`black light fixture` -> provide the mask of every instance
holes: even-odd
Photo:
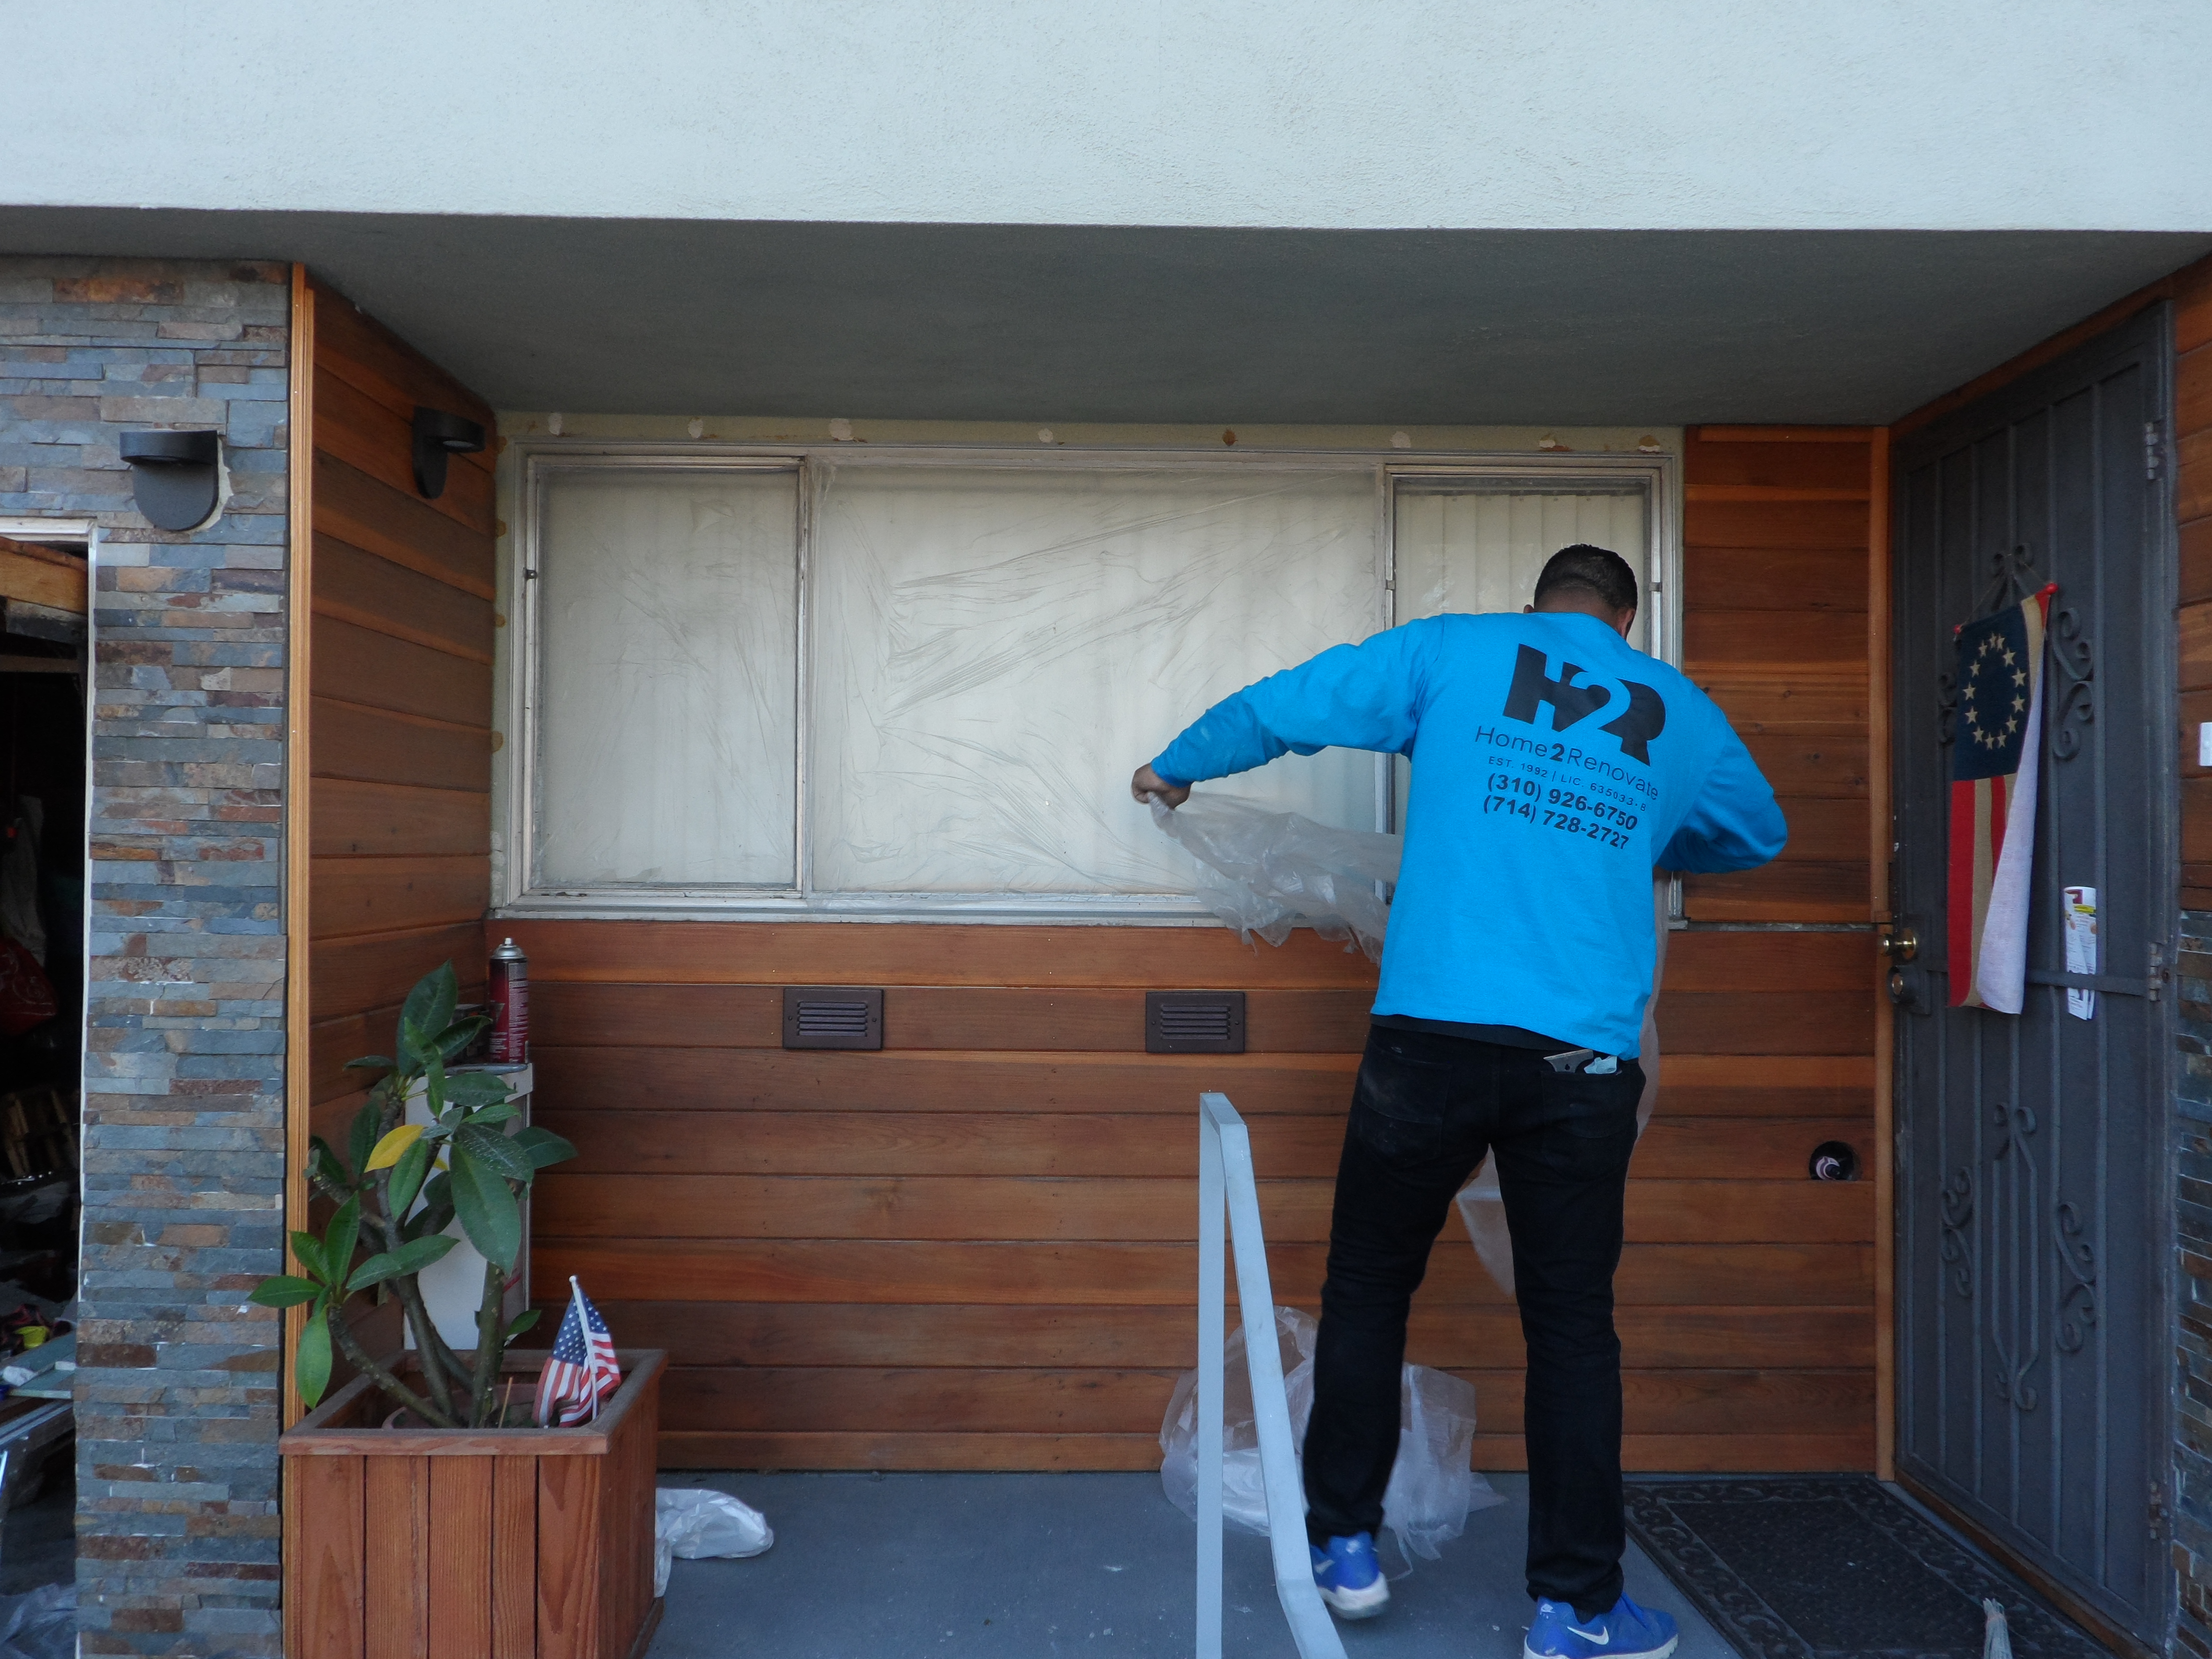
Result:
[[[120,434],[120,455],[132,469],[135,501],[143,515],[157,529],[181,532],[201,528],[213,519],[220,501],[220,434],[213,430],[149,430]]]
[[[481,453],[485,447],[485,432],[481,424],[453,413],[419,405],[415,410],[412,424],[412,455],[414,476],[419,493],[427,499],[437,499],[445,491],[449,454]]]

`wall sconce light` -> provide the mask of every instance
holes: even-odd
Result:
[[[193,531],[212,523],[220,506],[221,450],[219,434],[215,430],[154,430],[123,433],[119,441],[120,455],[132,469],[135,501],[143,515],[156,528],[169,531]]]
[[[419,493],[427,499],[438,499],[445,489],[449,454],[481,453],[486,446],[483,426],[460,416],[418,404],[414,412],[412,426],[412,453],[414,477]]]

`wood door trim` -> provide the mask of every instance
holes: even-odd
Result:
[[[1878,926],[1892,919],[1888,873],[1894,830],[1891,769],[1893,739],[1891,611],[1893,607],[1889,435],[1887,428],[1875,431],[1869,453],[1869,794],[1870,917]],[[1875,1473],[1881,1480],[1893,1480],[1897,1419],[1895,1309],[1894,1007],[1886,993],[1887,961],[1873,953],[1875,994],[1875,1122],[1872,1170],[1877,1223],[1875,1239]]]
[[[287,1230],[306,1225],[308,1198],[304,1175],[310,1123],[310,927],[311,684],[313,438],[313,423],[315,291],[303,264],[292,268],[288,420],[286,758],[284,857],[287,991],[284,1206]],[[281,1371],[281,1425],[289,1429],[304,1412],[290,1358],[305,1328],[306,1308],[295,1307],[286,1311]],[[287,1243],[286,1271],[299,1271]]]

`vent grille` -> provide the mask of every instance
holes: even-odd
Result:
[[[783,1046],[787,1048],[881,1049],[883,1046],[883,990],[847,987],[786,987],[783,994]]]
[[[1245,1053],[1245,993],[1239,991],[1147,992],[1146,1002],[1146,1049],[1152,1053]]]

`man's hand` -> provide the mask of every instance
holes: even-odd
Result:
[[[1148,763],[1137,769],[1131,780],[1131,793],[1140,804],[1156,798],[1170,809],[1180,806],[1189,797],[1190,790],[1188,787],[1170,786]]]

